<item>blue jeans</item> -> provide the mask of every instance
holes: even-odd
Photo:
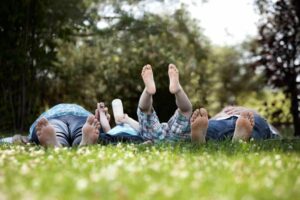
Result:
[[[88,118],[83,116],[67,115],[63,115],[65,116],[61,116],[48,119],[49,123],[54,127],[58,141],[58,142],[64,146],[75,146],[80,144],[82,137],[82,128],[85,123],[87,119]],[[121,132],[113,136],[108,134],[104,133],[102,129],[100,127],[99,142],[106,144],[112,144],[120,142],[132,142],[139,143],[144,141],[142,137],[140,136],[134,136],[124,132]],[[39,145],[39,141],[36,132],[35,128],[34,128],[30,138],[28,139],[31,141]]]
[[[218,120],[209,120],[208,128],[206,138],[208,140],[224,140],[227,138],[232,139],[235,128],[236,121],[238,117],[234,116],[231,117],[226,119]],[[268,139],[273,137],[272,136],[271,131],[268,124],[266,120],[260,116],[255,114],[254,116],[255,124],[252,132],[251,137],[252,138],[256,140]]]
[[[54,127],[58,141],[58,142],[64,146],[73,146],[77,145],[81,142],[82,136],[82,128],[86,121],[87,117],[81,116],[67,115],[63,115],[65,116],[61,116],[48,119],[49,123]],[[37,143],[35,144],[39,144],[39,142],[38,137],[37,137],[35,128],[34,127],[30,141]]]

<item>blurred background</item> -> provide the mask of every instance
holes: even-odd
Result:
[[[300,74],[300,2],[296,0],[189,0],[129,0],[125,1],[105,0],[12,0],[0,2],[0,134],[27,132],[31,123],[45,110],[59,103],[77,103],[93,112],[97,102],[102,101],[109,105],[115,97],[123,100],[125,111],[135,119],[138,100],[144,86],[140,76],[141,69],[146,64],[152,64],[158,93],[154,96],[154,106],[162,122],[168,120],[176,108],[174,96],[169,94],[167,68],[169,63],[174,63],[180,70],[180,81],[191,100],[195,109],[201,106],[208,109],[211,117],[227,105],[240,105],[254,108],[284,133],[299,136],[300,132]]]

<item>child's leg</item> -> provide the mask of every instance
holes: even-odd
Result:
[[[98,120],[99,121],[102,128],[105,133],[107,133],[110,129],[111,131],[111,127],[109,123],[109,120],[107,112],[107,108],[103,102],[99,102],[101,103],[97,103],[97,109],[95,111],[95,115]]]
[[[186,94],[182,88],[179,82],[179,73],[175,65],[171,64],[170,63],[168,73],[170,81],[170,84],[169,89],[171,93],[175,95],[176,100],[176,104],[182,114],[189,118],[191,116],[192,112],[192,105]]]
[[[145,65],[143,68],[142,73],[141,73],[145,86],[145,88],[142,94],[141,94],[138,106],[142,112],[144,112],[150,114],[152,109],[152,101],[153,103],[152,95],[154,95],[156,91],[155,82],[154,83],[153,73],[151,65]]]

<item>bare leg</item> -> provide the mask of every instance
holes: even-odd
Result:
[[[96,144],[99,136],[99,132],[100,124],[98,120],[96,119],[94,115],[90,115],[87,119],[87,120],[82,129],[82,138],[81,142],[79,146],[82,146]]]
[[[253,112],[243,111],[245,112],[242,112],[238,119],[237,118],[234,134],[232,140],[232,141],[236,141],[240,140],[247,141],[249,140],[254,126],[254,116]]]
[[[138,105],[142,112],[151,113],[153,99],[152,98],[156,91],[155,82],[154,83],[153,73],[151,65],[145,65],[143,68],[141,75],[143,79],[145,86],[145,88],[143,92],[140,97],[139,104],[140,105]]]
[[[206,141],[205,137],[206,137],[207,130],[208,126],[208,116],[207,111],[203,108],[199,108],[201,109],[196,109],[193,114],[190,121],[191,121],[191,136],[192,142],[199,143],[205,143]]]
[[[174,94],[176,99],[176,104],[179,109],[181,113],[187,117],[190,117],[192,113],[192,105],[189,99],[184,91],[181,86],[179,82],[179,74],[178,70],[174,64],[170,64],[169,67],[168,73],[170,81],[170,83],[169,87],[170,93]]]
[[[100,123],[101,126],[104,132],[107,133],[110,129],[111,131],[111,127],[109,123],[109,116],[107,107],[104,106],[106,105],[102,102],[101,102],[97,104],[97,108],[95,112],[96,116],[100,116],[98,117],[96,117]]]
[[[62,146],[58,141],[56,137],[56,135],[54,127],[50,124],[46,118],[42,118],[37,122],[36,129],[37,136],[41,145],[45,147],[60,147]]]

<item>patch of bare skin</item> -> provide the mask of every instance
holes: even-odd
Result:
[[[191,138],[192,142],[198,143],[201,144],[206,142],[206,139],[205,139],[207,131],[208,125],[208,115],[206,109],[202,108],[198,109],[196,109],[192,115],[191,120],[190,118],[191,126]]]
[[[170,82],[169,89],[170,93],[175,94],[178,92],[182,89],[180,84],[179,81],[179,74],[178,70],[174,64],[169,64],[169,66],[168,73]]]
[[[237,120],[236,122],[234,134],[232,140],[233,141],[237,141],[241,140],[245,141],[249,141],[255,123],[254,120],[254,116],[253,112],[245,111],[241,113],[241,114]]]
[[[56,135],[54,127],[50,124],[46,118],[41,118],[37,123],[36,127],[36,131],[38,139],[41,145],[45,147],[61,147],[61,145],[58,141],[56,137]]]
[[[79,146],[84,146],[89,145],[96,144],[99,136],[99,132],[100,124],[96,117],[93,115],[89,115],[87,119],[85,124],[84,125],[82,129],[82,138],[81,142]]]
[[[153,76],[153,73],[151,65],[148,64],[143,67],[141,75],[144,82],[146,91],[151,95],[154,95],[156,92],[156,88]]]
[[[109,123],[109,119],[110,117],[108,113],[108,109],[103,102],[101,102],[97,104],[97,111],[99,114],[99,119],[100,125],[105,133],[107,133],[110,129],[111,131],[111,127]]]

